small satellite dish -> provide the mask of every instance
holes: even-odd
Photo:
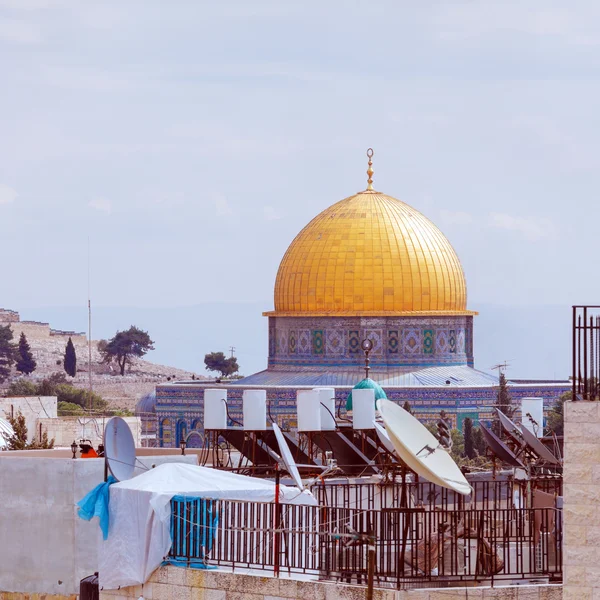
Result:
[[[386,450],[392,454],[396,454],[394,446],[385,428],[375,421],[373,423],[379,439],[382,444]]]
[[[112,417],[105,426],[104,435],[105,459],[112,475],[119,481],[123,481],[131,478],[134,473],[136,460],[135,445],[132,433],[125,420],[120,417]]]
[[[552,464],[560,465],[560,461],[541,443],[535,435],[531,433],[529,429],[524,424],[519,424],[520,432],[527,445],[531,450],[535,454],[541,459]]]
[[[382,416],[387,432],[399,458],[413,471],[433,483],[455,491],[463,495],[469,495],[473,490],[458,466],[436,438],[413,416],[392,401],[382,399],[377,402],[377,406]]]
[[[273,423],[273,429],[279,446],[281,458],[284,464],[286,469],[296,485],[301,491],[304,487],[298,468],[283,434],[277,423]]]
[[[480,427],[486,443],[494,455],[501,461],[516,467],[524,467],[523,464],[506,444],[501,440],[490,430],[480,423]]]

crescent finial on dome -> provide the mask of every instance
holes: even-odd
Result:
[[[373,148],[368,148],[366,153],[368,158],[368,168],[367,172],[368,178],[368,182],[367,191],[373,191],[373,182],[372,178],[374,171],[372,167],[373,161],[372,163],[372,158],[374,154]]]

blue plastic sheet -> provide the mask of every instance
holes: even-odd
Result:
[[[208,557],[212,549],[219,520],[215,501],[198,497],[176,495],[171,498],[171,535],[172,543],[171,552],[164,563],[178,566],[185,566],[200,569],[209,569],[216,568],[208,565]]]
[[[78,508],[78,516],[84,520],[88,521],[97,516],[99,519],[99,525],[102,531],[104,540],[108,539],[109,521],[109,487],[117,481],[111,474],[106,481],[98,485],[92,490],[81,500],[77,504]]]

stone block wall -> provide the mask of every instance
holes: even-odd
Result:
[[[565,420],[564,457],[564,548],[563,554],[564,588],[564,600],[597,600],[600,596],[600,402],[565,402],[564,409]]]
[[[303,581],[285,578],[276,578],[217,571],[195,570],[169,566],[158,569],[144,586],[135,586],[113,590],[101,590],[99,600],[137,600],[141,595],[146,600],[337,600],[363,600],[366,596],[366,587],[315,581]],[[379,589],[374,590],[374,600],[463,600],[467,598],[471,600],[562,600],[562,587],[558,585],[523,585],[519,586],[430,589],[396,591]]]
[[[53,396],[44,397],[40,396],[34,397],[18,397],[0,398],[0,417],[4,418],[8,415],[15,417],[20,412],[23,414],[28,432],[28,441],[31,442],[34,436],[39,438],[39,426],[38,419],[42,418],[49,419],[56,419],[57,415],[57,398]]]
[[[104,427],[108,418],[68,417],[62,417],[53,419],[41,418],[37,420],[37,429],[42,428],[42,432],[46,432],[49,439],[54,439],[55,447],[69,447],[74,440],[87,439],[91,441],[95,448],[102,443]],[[124,417],[132,433],[136,447],[142,446],[142,439],[141,435],[142,431],[140,417]]]

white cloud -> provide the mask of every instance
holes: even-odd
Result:
[[[472,214],[466,212],[460,211],[456,211],[440,210],[440,220],[446,224],[467,225],[474,223],[474,218]]]
[[[263,212],[265,220],[269,221],[278,220],[282,218],[280,214],[276,212],[276,211],[273,206],[267,205],[263,207]]]
[[[22,21],[11,19],[2,18],[0,21],[0,40],[22,44],[34,44],[41,41],[41,37],[38,26]]]
[[[233,212],[227,200],[224,196],[217,196],[214,201],[216,210],[216,215],[219,217],[223,217],[232,216]]]
[[[516,232],[529,241],[538,241],[544,239],[555,239],[557,236],[557,228],[553,222],[548,218],[540,217],[530,217],[514,216],[502,213],[491,213],[489,219],[490,226],[494,228],[507,230]]]
[[[4,184],[0,184],[0,205],[4,204],[8,204],[14,202],[18,195],[16,191],[12,188]]]
[[[88,205],[90,207],[101,212],[105,212],[107,214],[111,214],[112,210],[112,202],[104,198],[97,198],[90,201]]]

